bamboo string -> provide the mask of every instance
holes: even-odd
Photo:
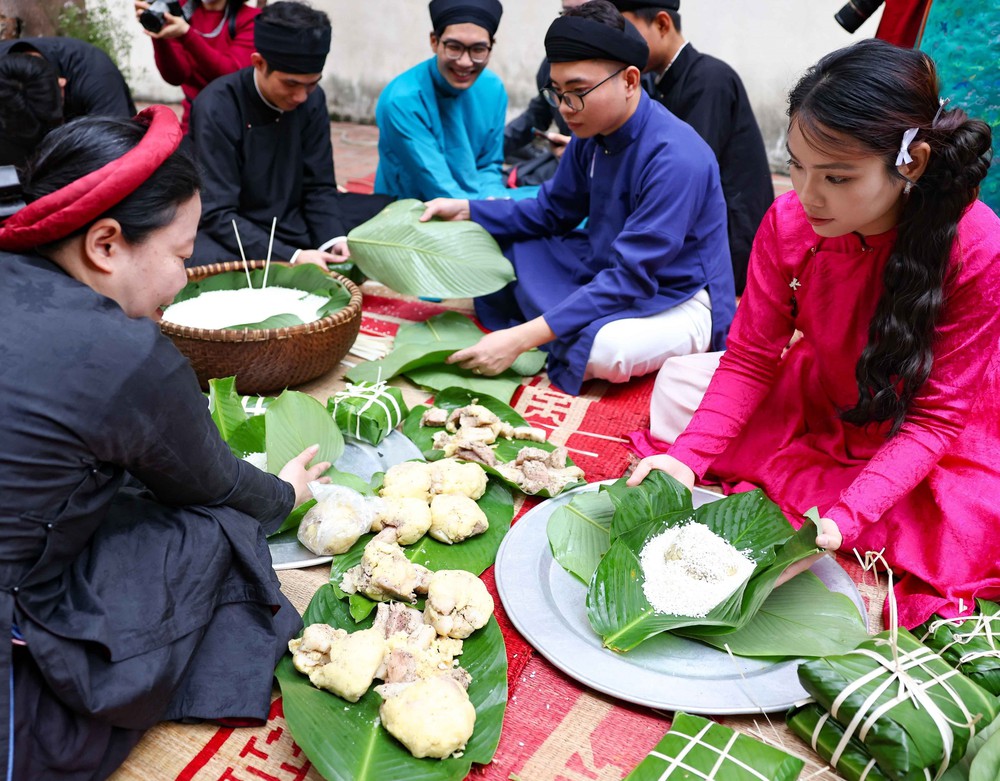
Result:
[[[251,281],[248,263],[240,237],[238,230],[237,224],[235,219],[232,219],[232,223],[237,242],[247,278],[248,288],[252,289]]]
[[[273,243],[276,227],[276,216],[272,219],[272,224],[264,270],[263,280],[261,289],[267,288],[266,287],[268,275],[272,254]]]

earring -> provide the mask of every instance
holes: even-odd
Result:
[[[904,184],[903,194],[907,196],[909,195],[913,188],[914,184],[912,181],[907,181],[905,185]]]

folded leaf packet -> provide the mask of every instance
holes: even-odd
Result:
[[[978,613],[968,618],[944,619],[936,615],[930,620],[913,631],[923,642],[961,672],[994,695],[1000,697],[1000,604],[977,599]]]
[[[844,729],[835,752],[853,738],[862,743],[883,773],[894,781],[934,781],[962,759],[971,739],[995,720],[1000,702],[977,684],[963,675],[905,630],[884,632],[863,643],[849,653],[809,661],[799,667],[799,679],[805,689]]]
[[[398,388],[387,386],[384,382],[374,383],[363,382],[356,385],[349,383],[344,390],[337,393],[328,400],[328,408],[341,431],[346,434],[365,441],[376,446],[408,415],[408,409]]]
[[[882,772],[863,744],[855,738],[844,741],[845,730],[843,726],[830,717],[829,713],[815,703],[811,703],[792,710],[786,715],[786,722],[790,730],[836,770],[838,774],[848,781],[890,781],[889,777]]]
[[[802,760],[722,725],[703,718],[678,712],[675,717],[670,730],[644,760],[626,777],[625,781],[728,781],[796,781],[805,765]]]

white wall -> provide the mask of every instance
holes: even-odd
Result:
[[[784,112],[787,91],[804,69],[828,52],[874,33],[880,13],[875,15],[854,35],[849,35],[832,19],[842,0],[763,0],[753,3],[742,0],[683,0],[681,7],[685,34],[697,48],[727,61],[742,76],[775,165],[784,159]],[[425,0],[313,0],[313,5],[330,14],[335,33],[323,83],[332,112],[355,119],[372,120],[378,93],[393,76],[430,55],[428,40],[430,24]],[[561,6],[559,0],[507,0],[491,66],[506,82],[512,113],[520,110],[535,92],[534,76],[543,54],[544,31]],[[132,17],[132,0],[87,0],[91,4],[110,5],[135,32],[132,61],[133,91],[140,100],[179,100],[179,90],[162,83],[154,67],[150,43]]]

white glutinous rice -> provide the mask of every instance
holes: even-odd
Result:
[[[268,462],[266,453],[249,453],[242,458],[244,460],[262,471],[267,471]]]
[[[645,596],[656,611],[663,614],[703,617],[733,593],[755,570],[754,562],[703,524],[692,522],[685,525],[672,527],[647,541],[639,556],[644,577],[643,589]]]
[[[273,286],[261,289],[242,288],[233,290],[206,291],[195,297],[169,306],[164,310],[163,319],[176,325],[207,329],[220,329],[236,325],[261,322],[275,315],[293,314],[306,323],[318,320],[318,311],[329,299],[296,289]]]

